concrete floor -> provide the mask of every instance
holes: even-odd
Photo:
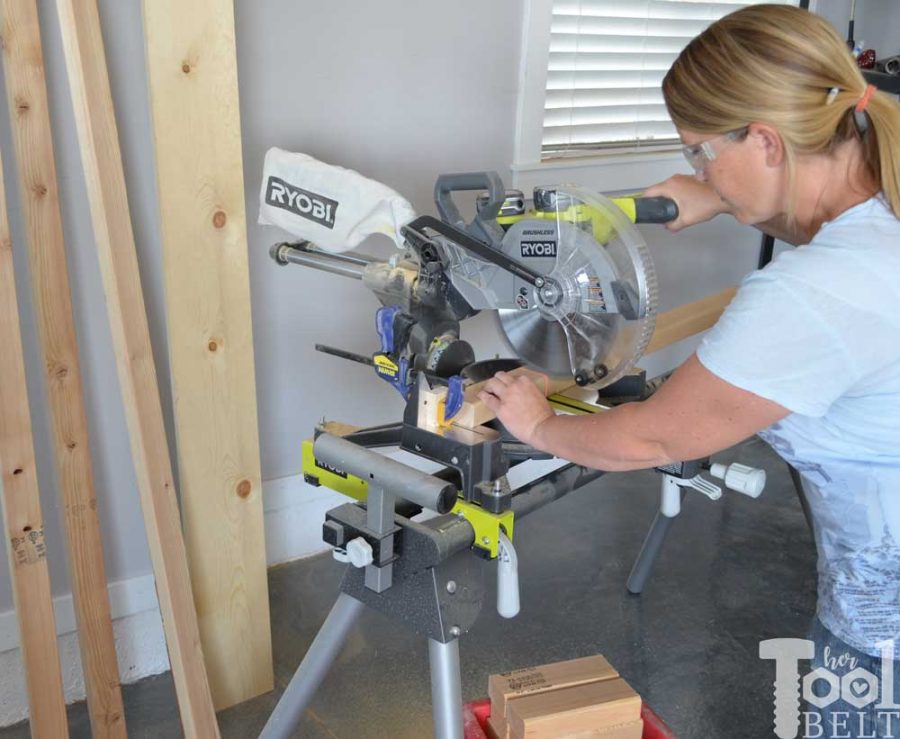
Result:
[[[522,520],[516,527],[522,602],[521,615],[510,621],[499,618],[489,600],[473,630],[460,643],[464,699],[485,697],[488,673],[598,653],[604,655],[682,739],[771,737],[773,664],[758,659],[758,641],[768,638],[805,636],[815,605],[815,556],[812,541],[785,466],[761,441],[752,440],[716,458],[764,467],[770,473],[766,492],[756,501],[734,493],[715,503],[696,493],[688,496],[682,516],[675,522],[644,595],[632,596],[624,589],[627,576],[657,506],[659,477],[651,471],[609,475]],[[431,735],[429,674],[426,642],[376,613],[366,611],[295,735],[310,739],[418,739]],[[255,738],[336,597],[343,567],[325,555],[281,566],[269,571],[277,691],[218,714],[223,738]],[[165,674],[124,688],[129,734],[133,739],[181,736],[171,679]],[[69,707],[72,737],[91,736],[84,703]],[[0,731],[0,739],[28,737],[27,723]]]

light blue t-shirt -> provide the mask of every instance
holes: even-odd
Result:
[[[758,434],[802,474],[814,523],[818,554],[818,615],[823,624],[838,637],[862,651],[878,655],[877,643],[900,636],[900,222],[881,198],[872,198],[823,225],[810,244],[782,253],[765,268],[746,277],[732,303],[702,341],[697,353],[701,364],[724,381],[781,404],[793,413]]]

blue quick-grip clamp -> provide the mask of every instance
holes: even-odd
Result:
[[[448,391],[444,403],[444,421],[448,421],[454,417],[462,407],[464,399],[464,390],[462,378],[458,375],[454,375],[448,379]]]
[[[395,388],[406,401],[409,397],[411,390],[411,383],[409,377],[409,363],[407,358],[398,356],[394,333],[395,319],[401,310],[400,306],[386,306],[378,309],[376,313],[376,328],[381,344],[381,351],[373,356],[373,362],[376,374]]]
[[[381,353],[394,354],[394,335],[393,328],[395,315],[400,311],[400,306],[387,306],[379,308],[376,313],[376,329],[381,341]]]

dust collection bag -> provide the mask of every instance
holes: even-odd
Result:
[[[305,154],[288,152],[278,148],[272,148],[266,153],[260,197],[259,224],[278,226],[298,239],[308,240],[325,251],[336,253],[351,250],[370,235],[378,233],[388,236],[401,248],[404,243],[399,229],[417,217],[410,203],[390,187],[365,177],[356,171],[325,163]]]

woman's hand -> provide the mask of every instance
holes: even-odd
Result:
[[[538,389],[532,380],[524,376],[517,377],[501,371],[488,381],[477,397],[494,412],[509,432],[525,444],[540,448],[537,442],[538,428],[555,414],[544,396]]]
[[[692,176],[684,175],[675,175],[662,182],[647,188],[643,194],[648,197],[663,196],[673,199],[678,205],[679,217],[665,225],[668,230],[676,232],[686,227],[707,221],[720,214],[728,212],[728,206],[715,191],[712,187]]]

